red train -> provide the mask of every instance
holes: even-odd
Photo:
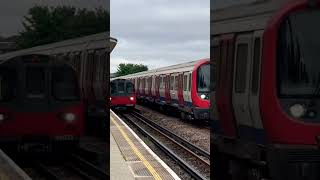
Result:
[[[209,59],[204,59],[196,61],[161,68],[120,77],[132,81],[136,87],[137,97],[140,100],[155,104],[157,106],[163,109],[177,109],[180,113],[182,119],[194,119],[209,120],[209,104],[210,68]]]
[[[132,82],[125,79],[115,79],[110,82],[110,104],[111,108],[118,109],[132,109],[135,107],[136,103],[136,97],[134,85]]]
[[[107,117],[109,112],[107,100],[109,89],[109,78],[105,75],[109,75],[109,54],[116,44],[117,40],[109,37],[107,32],[97,34],[21,50],[0,55],[0,68],[3,66],[4,69],[0,69],[0,87],[0,139],[6,145],[10,142],[27,142],[25,146],[19,146],[32,148],[32,144],[37,145],[41,144],[48,145],[48,142],[64,142],[71,145],[77,144],[80,136],[85,133],[85,129],[106,137],[105,134],[108,124],[105,118]]]
[[[320,151],[319,96],[320,64],[318,60],[320,43],[319,33],[320,27],[317,22],[320,18],[320,0],[274,0],[254,1],[250,2],[246,1],[239,1],[232,5],[219,8],[213,5],[211,24],[212,29],[211,36],[211,51],[214,59],[217,63],[217,73],[215,74],[216,88],[211,91],[212,101],[216,102],[211,108],[211,112],[213,132],[211,148],[212,148],[213,179],[253,179],[260,180],[264,179],[281,180],[287,179],[294,180],[306,179],[311,180],[320,179]]]
[[[0,69],[0,142],[6,145],[14,144],[18,143],[19,149],[25,151],[41,150],[50,151],[53,145],[57,143],[65,143],[65,145],[76,145],[84,132],[84,120],[85,111],[84,104],[80,98],[79,86],[76,72],[72,67],[61,61],[57,61],[55,57],[44,55],[34,54],[13,57],[1,62]]]

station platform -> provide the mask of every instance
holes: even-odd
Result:
[[[115,180],[128,180],[132,179],[141,180],[147,180],[151,179],[162,180],[180,180],[176,173],[159,158],[141,139],[137,136],[135,132],[128,127],[114,112],[110,111],[110,179]]]
[[[31,180],[31,178],[13,161],[0,149],[0,180]]]

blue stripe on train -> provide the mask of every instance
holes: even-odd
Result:
[[[193,102],[185,101],[184,100],[184,105],[188,107],[194,107],[192,103]],[[179,101],[175,99],[171,99],[172,102],[178,104],[179,104]],[[161,102],[162,101],[166,101],[166,98],[164,97],[159,96],[161,97],[159,98]]]
[[[244,125],[239,125],[238,128],[238,133],[240,137],[240,139],[244,139],[244,140],[256,142],[258,144],[266,144],[267,142],[266,134],[264,129],[259,129],[252,127]]]
[[[266,134],[264,130],[265,129],[258,129],[256,128],[243,125],[239,125],[237,128],[239,138],[247,141],[254,142],[258,144],[266,144],[267,142]],[[211,123],[211,127],[214,134],[224,135],[223,134],[223,130],[221,127],[220,121],[218,120],[212,120]]]

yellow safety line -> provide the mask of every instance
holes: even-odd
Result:
[[[162,180],[162,178],[160,176],[153,167],[146,159],[134,144],[128,136],[127,134],[115,120],[111,117],[110,117],[112,121],[117,127],[120,131],[123,136],[128,143],[132,149],[133,151],[143,163],[156,180]]]

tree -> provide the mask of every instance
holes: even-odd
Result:
[[[109,13],[105,10],[101,8],[98,8],[94,10],[79,9],[69,6],[48,7],[46,6],[35,6],[28,10],[28,15],[24,17],[23,21],[23,25],[24,29],[20,32],[20,36],[17,42],[19,48],[26,48],[60,41],[88,35],[106,31],[109,31]]]
[[[137,72],[147,71],[148,69],[148,67],[146,65],[140,64],[124,63],[122,63],[118,65],[116,75],[117,77],[126,75],[130,74],[139,73]]]

